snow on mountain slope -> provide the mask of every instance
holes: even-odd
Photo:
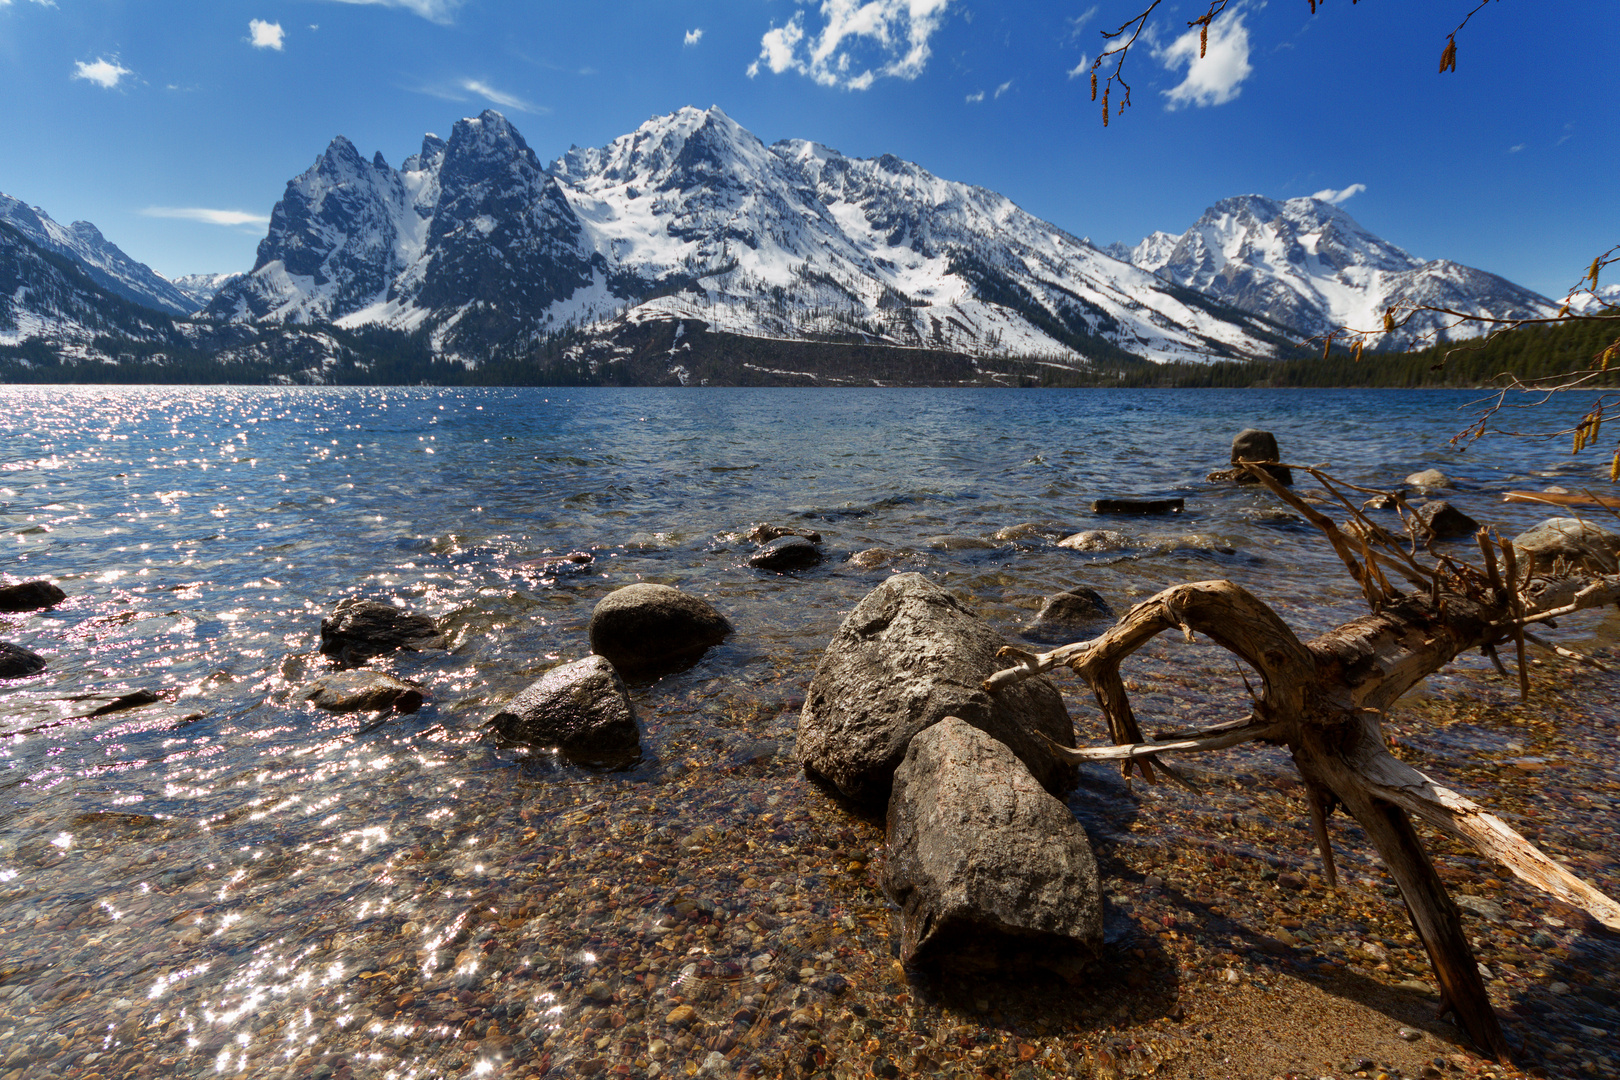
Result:
[[[552,332],[654,320],[697,319],[718,330],[764,337],[877,341],[991,355],[1020,354],[1071,364],[1127,352],[1159,359],[1274,355],[1278,330],[1173,287],[1028,214],[994,192],[944,180],[891,156],[861,161],[801,140],[768,147],[718,109],[685,109],[653,120],[602,148],[573,149],[546,169],[499,112],[459,121],[447,142],[432,138],[396,172],[378,157],[368,164],[342,137],[286,189],[251,275],[220,290],[207,313],[239,321],[333,321],[427,331],[437,352],[473,361],[494,351],[519,354]]]
[[[243,272],[189,274],[170,279],[172,284],[185,295],[191,305],[190,311],[198,311],[204,308],[223,287],[245,276]]]
[[[15,346],[30,338],[47,338],[61,344],[69,355],[85,355],[89,345],[97,335],[109,335],[132,341],[156,341],[172,330],[171,317],[114,293],[92,278],[75,259],[40,245],[8,221],[0,222],[0,345]]]
[[[0,193],[0,220],[10,224],[22,235],[41,248],[61,255],[77,263],[90,278],[113,293],[149,307],[171,314],[188,315],[198,308],[184,292],[144,264],[137,262],[105,238],[93,224],[81,220],[66,227],[55,221],[41,208],[29,206],[11,196]]]
[[[1393,306],[1416,304],[1500,317],[1529,317],[1555,314],[1555,304],[1496,275],[1444,260],[1422,261],[1364,229],[1338,206],[1309,197],[1280,202],[1252,194],[1218,201],[1180,238],[1158,231],[1131,250],[1131,262],[1166,279],[1200,291],[1243,310],[1256,312],[1308,335],[1322,335],[1343,326],[1360,329],[1380,328],[1384,312]],[[1456,340],[1478,336],[1489,328],[1430,312],[1419,312],[1398,331],[1377,340],[1379,349],[1406,349],[1434,340]]]

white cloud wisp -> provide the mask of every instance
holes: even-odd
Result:
[[[931,54],[929,40],[940,27],[951,0],[822,0],[819,11],[824,24],[819,34],[807,34],[801,9],[784,26],[771,28],[761,39],[761,53],[746,71],[751,79],[764,67],[777,74],[792,70],[823,86],[863,91],[881,76],[912,80],[922,73]]]
[[[704,31],[700,28],[686,31],[684,38],[684,47],[693,47],[699,44],[703,36]]]
[[[1324,189],[1312,194],[1312,198],[1337,205],[1366,190],[1366,185],[1361,183],[1354,183],[1342,189]]]
[[[1234,8],[1231,14],[1210,24],[1205,55],[1200,59],[1200,28],[1192,28],[1162,49],[1155,49],[1153,54],[1167,70],[1173,72],[1184,66],[1187,70],[1182,83],[1162,93],[1168,98],[1167,108],[1173,110],[1192,104],[1201,107],[1225,104],[1239,95],[1243,81],[1254,71],[1249,63],[1250,45],[1242,8]]]
[[[460,85],[463,90],[482,97],[494,104],[503,108],[538,115],[549,113],[551,109],[533,104],[512,94],[501,91],[482,81],[468,78],[461,80]]]
[[[124,67],[115,59],[99,58],[92,62],[75,61],[75,71],[70,78],[86,80],[106,89],[115,89],[122,79],[133,74],[131,70]]]
[[[249,24],[250,34],[249,43],[255,48],[283,51],[284,31],[280,23],[273,23],[258,19],[252,19]]]
[[[330,2],[372,6],[381,6],[404,9],[432,22],[443,24],[449,24],[455,11],[465,0],[330,0]]]
[[[267,225],[271,219],[267,216],[254,214],[241,211],[200,208],[181,208],[152,206],[139,211],[143,216],[194,221],[209,224],[227,226],[254,225]]]

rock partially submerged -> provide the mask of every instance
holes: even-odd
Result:
[[[1473,536],[1480,529],[1480,523],[1445,500],[1433,500],[1415,506],[1416,528],[1420,529],[1420,536],[1427,539],[1446,540]]]
[[[1046,643],[1056,644],[1079,640],[1089,636],[1087,632],[1115,618],[1114,611],[1104,598],[1094,590],[1084,587],[1076,588],[1044,598],[1041,608],[1031,623],[1020,632],[1026,639]]]
[[[648,670],[690,664],[709,648],[723,641],[732,631],[731,625],[710,603],[666,585],[639,583],[622,587],[603,598],[593,611],[588,631],[592,652],[604,657],[620,671]]]
[[[26,677],[44,671],[48,664],[44,658],[24,647],[7,642],[0,641],[0,679],[13,679]]]
[[[791,534],[777,537],[765,543],[748,560],[750,567],[778,572],[809,568],[819,564],[824,556],[815,542],[803,536]]]
[[[426,698],[425,688],[379,671],[353,670],[331,673],[308,684],[303,690],[303,698],[320,708],[334,713],[395,711],[404,714],[415,713]]]
[[[1278,463],[1280,459],[1279,447],[1274,434],[1263,430],[1250,428],[1239,432],[1234,438],[1231,446],[1230,457],[1232,468],[1210,472],[1206,480],[1213,482],[1259,483],[1253,474],[1238,463],[1243,462],[1259,463],[1269,475],[1284,485],[1292,485],[1291,469]]]
[[[1454,487],[1454,481],[1439,469],[1431,468],[1408,475],[1404,482],[1408,486],[1428,491],[1445,489]]]
[[[424,649],[445,647],[445,639],[431,618],[406,612],[389,604],[374,600],[350,597],[338,602],[330,617],[323,619],[320,628],[320,651],[346,666],[356,666],[373,657],[383,655],[402,649],[416,651]]]
[[[822,536],[817,531],[765,523],[754,525],[747,535],[749,541],[762,545],[783,537],[794,536],[801,537],[813,544],[821,544]]]
[[[611,663],[603,656],[595,655],[555,667],[520,693],[490,719],[489,725],[503,740],[556,749],[571,759],[589,764],[617,764],[635,760],[640,754],[639,729],[627,688]]]
[[[67,595],[58,587],[52,583],[42,579],[10,584],[0,585],[0,612],[17,613],[48,609],[65,600]]]
[[[798,723],[796,755],[805,768],[857,803],[877,804],[888,796],[892,777],[914,735],[953,714],[1007,744],[1047,789],[1060,793],[1074,786],[1074,767],[1053,754],[1047,740],[1073,747],[1073,726],[1059,693],[1045,677],[1031,678],[992,695],[983,689],[982,681],[1006,665],[995,655],[1004,642],[987,624],[919,573],[890,576],[858,604],[835,633],[818,665]]]
[[[1620,567],[1620,535],[1576,518],[1561,517],[1548,519],[1514,538],[1512,542],[1520,559],[1529,558],[1535,572],[1577,574],[1583,573],[1614,574]]]
[[[1103,514],[1166,515],[1183,512],[1185,506],[1185,498],[1142,499],[1126,498],[1100,499],[1092,501],[1091,508],[1094,513]]]
[[[887,813],[888,851],[883,877],[884,890],[901,908],[900,960],[913,963],[1003,960],[1009,946],[1062,969],[1096,951],[1102,939],[1102,908],[1098,868],[1085,832],[1065,804],[1047,792],[1004,744],[963,720],[950,715],[914,737],[895,776]]]
[[[1087,530],[1067,536],[1058,542],[1058,547],[1081,551],[1102,551],[1119,550],[1129,545],[1129,540],[1124,534],[1111,530]]]

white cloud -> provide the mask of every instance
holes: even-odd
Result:
[[[1310,197],[1337,205],[1366,190],[1366,185],[1361,183],[1354,183],[1340,190],[1330,189],[1324,189],[1315,193]]]
[[[535,114],[549,113],[550,109],[530,103],[514,95],[499,90],[482,81],[468,78],[460,81],[460,87],[464,90],[482,97],[494,104],[508,109]]]
[[[1249,62],[1250,46],[1242,8],[1236,6],[1224,17],[1210,24],[1205,55],[1200,59],[1200,28],[1193,27],[1162,49],[1155,48],[1153,54],[1167,70],[1174,71],[1184,66],[1188,70],[1182,82],[1164,93],[1168,99],[1167,108],[1174,109],[1190,104],[1202,107],[1223,104],[1238,96],[1242,83],[1253,71]]]
[[[1508,153],[1512,154],[1516,154],[1526,149],[1527,144],[1523,143],[1519,143],[1509,148]]]
[[[89,81],[107,89],[115,89],[123,78],[133,74],[131,70],[123,67],[116,59],[99,58],[91,63],[76,61],[72,78]]]
[[[283,51],[284,31],[280,23],[272,23],[257,19],[252,19],[249,24],[250,32],[250,42],[253,47],[263,49],[267,48],[279,51]]]
[[[984,91],[981,90],[966,96],[966,103],[971,104],[982,102],[986,96]]]
[[[797,11],[785,26],[771,28],[762,38],[760,56],[746,69],[750,78],[759,75],[762,63],[777,75],[790,70],[809,77],[819,85],[855,90],[867,89],[880,76],[912,80],[922,73],[931,54],[929,39],[940,27],[950,0],[823,0],[818,11],[824,24],[819,34],[806,34],[803,10]]]
[[[330,0],[334,2],[361,5],[373,5],[405,9],[433,22],[445,24],[449,23],[455,10],[460,7],[464,0]]]
[[[993,99],[998,99],[1012,87],[1012,79],[999,85],[996,89],[993,95]]]
[[[1089,55],[1082,55],[1079,63],[1069,70],[1067,74],[1069,79],[1074,79],[1088,73],[1091,68],[1092,61]]]
[[[203,208],[178,208],[153,206],[139,211],[144,216],[187,220],[216,225],[230,226],[247,225],[267,225],[271,219],[267,216],[252,214],[240,211]]]
[[[45,7],[56,7],[55,0],[33,0],[37,5]],[[13,0],[0,0],[0,8],[10,6]]]
[[[1091,20],[1095,18],[1101,6],[1094,4],[1082,13],[1067,20],[1070,25],[1070,40],[1079,36]]]
[[[684,38],[684,47],[690,47],[696,46],[702,39],[704,32],[700,27],[686,32]]]

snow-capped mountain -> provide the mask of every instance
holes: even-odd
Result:
[[[105,238],[94,224],[80,220],[63,227],[39,207],[31,207],[8,195],[0,193],[0,220],[7,223],[40,248],[59,254],[78,264],[91,279],[114,294],[169,314],[184,315],[198,310],[202,305],[193,303],[183,291],[144,264],[133,259]]]
[[[1588,288],[1577,289],[1566,297],[1571,312],[1580,315],[1592,314],[1610,307],[1620,307],[1620,282],[1606,285],[1599,285],[1595,290]]]
[[[1384,313],[1392,306],[1420,304],[1474,314],[1516,318],[1555,315],[1557,304],[1493,274],[1445,260],[1422,261],[1366,230],[1338,206],[1311,197],[1277,201],[1254,194],[1220,200],[1180,237],[1157,231],[1128,251],[1129,262],[1162,277],[1315,337],[1344,327],[1362,330],[1381,328]],[[1429,312],[1419,312],[1395,333],[1374,339],[1379,349],[1407,349],[1431,342],[1480,336],[1488,327]],[[1121,244],[1112,246],[1118,255],[1127,255]]]
[[[250,275],[221,289],[206,309],[210,316],[245,322],[322,322],[426,331],[437,353],[468,359],[524,352],[555,331],[694,320],[712,329],[759,337],[886,342],[985,355],[1017,354],[1071,363],[1127,352],[1157,360],[1276,355],[1280,330],[1117,260],[985,189],[947,181],[898,158],[853,159],[818,144],[794,140],[768,146],[717,109],[687,109],[648,122],[603,148],[573,149],[545,168],[507,120],[493,110],[457,123],[447,141],[433,136],[396,171],[378,155],[368,162],[342,137],[287,187]]]
[[[223,287],[245,276],[245,272],[237,272],[186,274],[170,280],[172,284],[185,295],[191,305],[190,311],[198,311],[205,307]]]

